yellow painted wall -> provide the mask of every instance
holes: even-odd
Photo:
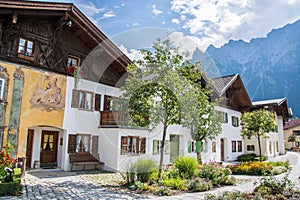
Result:
[[[284,129],[284,134],[285,148],[288,149],[292,149],[290,148],[295,146],[295,142],[291,143],[293,142],[288,142],[288,140],[289,136],[293,135],[293,131],[296,130],[300,130],[300,125],[298,126],[296,126],[292,128],[285,130]],[[300,143],[300,136],[296,136],[296,141],[299,141]]]
[[[19,132],[18,147],[18,151],[17,156],[22,157],[26,155],[26,150],[27,136],[28,128],[41,125],[44,126],[52,126],[60,128],[62,127],[64,114],[64,105],[66,90],[66,76],[56,74],[23,67],[21,70],[24,72],[24,82],[22,100],[20,121]],[[42,92],[48,90],[51,85],[56,84],[60,89],[59,93],[60,93],[62,97],[60,100],[60,108],[52,108],[47,107],[42,104],[38,106],[34,106],[31,101],[32,97],[33,97],[37,90]],[[6,68],[9,76],[8,92],[7,101],[8,102],[6,110],[5,122],[8,127],[9,122],[12,93],[14,80],[13,75],[18,65],[7,63],[0,62],[0,65]],[[4,131],[4,136],[3,140],[5,145],[7,138],[7,127]],[[48,95],[42,95],[45,99]]]

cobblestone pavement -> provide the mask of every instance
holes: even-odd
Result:
[[[167,197],[159,197],[139,195],[126,191],[127,190],[116,189],[112,187],[105,187],[101,186],[95,181],[87,179],[75,172],[51,171],[42,171],[40,172],[27,172],[23,181],[23,195],[18,197],[1,197],[0,199],[50,199],[54,200],[65,199],[83,200],[88,199],[121,199],[119,200],[128,199],[150,199],[169,200],[190,199],[194,200],[203,199],[209,194],[219,195],[226,191],[231,191],[249,192],[253,191],[254,187],[253,183],[261,178],[260,177],[240,176],[236,176],[239,180],[239,184],[235,186],[229,186],[217,188],[211,191],[198,193],[188,193]],[[278,161],[289,161],[292,167],[292,169],[288,176],[290,180],[294,181],[296,186],[300,189],[300,153],[289,152],[285,155],[276,157],[271,160]],[[286,173],[276,177],[281,178],[288,175]]]

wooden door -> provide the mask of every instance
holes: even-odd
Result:
[[[221,139],[221,161],[224,161],[225,160],[224,153],[225,149],[224,148],[224,139]]]
[[[171,162],[175,160],[175,159],[179,157],[179,136],[177,135],[170,135],[170,160]]]
[[[58,131],[42,131],[41,147],[40,160],[41,165],[47,163],[53,163],[57,162],[57,155]]]
[[[31,168],[32,152],[33,142],[34,134],[34,130],[30,129],[28,131],[27,140],[26,155],[27,159],[26,163],[26,167]]]

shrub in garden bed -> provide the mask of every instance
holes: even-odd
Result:
[[[174,165],[177,170],[178,168],[179,175],[183,178],[190,178],[194,177],[194,176],[199,165],[198,164],[197,160],[194,158],[186,156],[180,156],[174,161]]]
[[[19,168],[12,169],[14,165],[16,162],[16,160],[12,158],[10,154],[13,149],[14,149],[13,146],[8,143],[6,146],[3,146],[0,155],[0,196],[7,195],[17,195],[21,189],[20,183],[21,181],[21,169]]]
[[[253,153],[249,154],[244,154],[237,157],[237,161],[240,162],[246,162],[255,161],[259,161],[260,159],[260,157]],[[265,161],[266,160],[266,156],[262,156],[262,161]]]
[[[135,181],[140,181],[146,183],[150,180],[151,175],[157,171],[157,167],[155,161],[154,161],[150,159],[145,159],[143,158],[136,161],[136,162],[131,165],[126,173],[126,178],[128,183],[132,183]]]
[[[228,179],[230,178],[231,170],[227,167],[218,162],[208,162],[210,163],[203,164],[200,168],[198,173],[198,177],[206,179],[211,181],[213,185],[226,185],[235,184],[235,182],[234,178]]]

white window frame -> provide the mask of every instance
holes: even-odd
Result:
[[[1,83],[0,84],[1,89],[0,90],[0,100],[3,100],[4,93],[5,79],[1,78],[0,78]]]

